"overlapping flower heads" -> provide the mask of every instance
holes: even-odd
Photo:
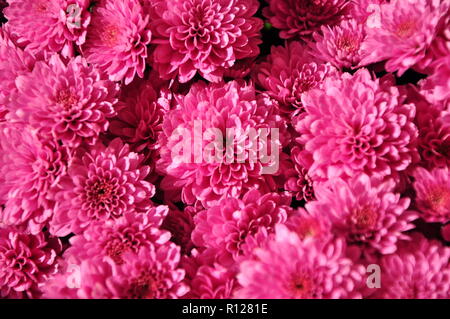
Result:
[[[105,0],[0,0],[0,298],[450,298],[450,0]]]

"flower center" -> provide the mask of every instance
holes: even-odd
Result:
[[[115,186],[107,181],[103,180],[100,180],[95,182],[88,188],[87,193],[88,201],[92,203],[97,207],[102,207],[109,206],[113,201],[116,195],[116,191]]]
[[[401,38],[407,38],[413,35],[416,30],[417,26],[415,21],[411,20],[406,20],[408,21],[403,22],[398,25],[397,26],[395,33]]]
[[[107,45],[112,47],[116,45],[118,41],[120,32],[118,27],[113,25],[110,25],[105,27],[101,33],[101,40]]]
[[[339,49],[343,51],[351,53],[357,51],[359,47],[359,43],[355,38],[348,36],[343,36],[338,39],[336,44]]]
[[[432,210],[439,212],[449,212],[450,210],[450,189],[446,187],[438,187],[434,189],[428,194],[428,204]]]
[[[139,277],[132,279],[129,290],[128,291],[128,295],[130,299],[153,299],[157,297],[159,288],[160,288],[160,284],[158,280],[151,273],[147,272],[143,272]]]
[[[57,93],[56,99],[56,103],[61,106],[66,110],[69,110],[78,103],[78,98],[68,90],[66,89],[67,90],[62,90]]]
[[[320,232],[320,227],[316,219],[310,218],[303,218],[299,223],[297,227],[297,233],[301,239],[304,239],[309,237],[313,237],[317,236]]]
[[[364,206],[366,207],[354,209],[351,214],[350,216],[350,220],[353,225],[356,229],[358,231],[364,231],[370,229],[374,227],[376,223],[378,218],[378,214],[369,206]]]
[[[312,278],[308,274],[304,273],[302,273],[294,275],[290,284],[289,290],[290,290],[294,298],[301,299],[305,299],[310,298],[313,296],[314,290],[314,284]]]

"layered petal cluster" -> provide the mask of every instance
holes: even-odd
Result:
[[[266,60],[257,65],[252,75],[256,83],[260,86],[274,99],[279,102],[281,110],[289,114],[295,115],[303,111],[302,98],[303,94],[314,88],[319,87],[323,81],[332,71],[329,64],[319,62],[309,54],[307,47],[299,42],[295,41],[291,41],[284,46],[272,46],[271,53]]]
[[[327,26],[323,26],[320,31],[313,34],[314,43],[310,41],[311,53],[314,57],[323,62],[328,62],[337,68],[341,69],[346,68],[352,68],[358,66],[366,54],[362,47],[364,41],[366,36],[363,26],[352,18],[351,20],[345,20],[333,27]]]
[[[374,298],[398,299],[450,299],[450,248],[444,246],[439,242],[432,240],[428,240],[424,237],[416,234],[411,241],[403,242],[396,254],[384,256],[381,260],[381,270],[383,274],[381,277],[381,288],[376,290]]]
[[[450,39],[449,41],[449,52],[446,58],[436,60],[433,64],[434,72],[420,83],[421,92],[427,99],[431,103],[438,103],[448,101],[450,101]]]
[[[82,57],[76,57],[65,64],[58,55],[53,55],[48,62],[41,61],[37,62],[32,72],[18,76],[15,82],[17,89],[13,94],[8,107],[10,111],[8,115],[10,120],[29,123],[33,128],[38,129],[43,134],[61,141],[66,145],[72,148],[79,146],[83,142],[94,144],[100,133],[105,132],[109,126],[108,119],[115,115],[114,105],[117,101],[118,87],[115,83],[109,81],[96,69],[88,64]]]
[[[171,0],[167,1],[157,0],[151,5],[152,19],[151,23],[154,36],[153,42],[156,46],[151,59],[153,67],[157,69],[163,78],[169,79],[177,77],[180,82],[186,82],[192,79],[197,72],[208,81],[217,82],[221,80],[225,70],[232,67],[239,60],[255,57],[260,53],[257,45],[261,43],[259,31],[262,27],[262,22],[259,18],[253,17],[258,8],[258,0]]]
[[[242,200],[231,198],[221,200],[217,205],[205,210],[201,211],[194,217],[195,227],[192,233],[192,240],[197,247],[205,248],[208,253],[215,256],[216,261],[226,266],[230,266],[242,256],[251,251],[254,247],[262,244],[259,240],[261,233],[266,234],[271,233],[276,225],[285,222],[292,210],[289,206],[290,202],[290,198],[286,195],[274,193],[270,193],[263,195],[256,190],[251,190],[243,196]]]
[[[408,210],[410,203],[410,198],[400,198],[400,195],[393,191],[395,185],[392,181],[380,182],[364,174],[360,174],[353,177],[346,182],[342,180],[333,180],[315,187],[317,200],[306,204],[307,210],[331,222],[331,231],[337,237],[345,239],[349,245],[356,245],[366,253],[370,253],[374,250],[383,254],[395,253],[397,241],[408,238],[405,232],[414,228],[412,222],[419,216],[416,212]]]
[[[312,178],[350,177],[359,172],[363,172],[381,177],[389,176],[406,169],[409,165],[417,160],[416,140],[417,136],[417,129],[413,122],[416,109],[414,104],[404,104],[405,97],[394,87],[386,81],[374,79],[366,69],[361,69],[353,75],[346,73],[339,77],[326,79],[322,89],[316,89],[309,92],[303,99],[305,113],[300,115],[296,124],[296,130],[301,134],[298,139],[299,143],[304,145],[305,152],[313,158],[314,162],[308,172]]]
[[[34,234],[40,233],[52,217],[55,203],[51,195],[52,190],[56,189],[58,184],[66,174],[71,161],[71,154],[67,149],[54,141],[40,136],[27,126],[15,125],[5,123],[0,126],[0,203],[5,207],[0,213],[0,224],[13,226]]]
[[[60,239],[48,237],[42,233],[34,235],[19,232],[10,227],[0,228],[0,298],[37,298],[41,296],[41,287],[49,277],[57,271],[57,259],[58,255],[62,249]]]
[[[3,120],[7,112],[7,107],[12,92],[16,89],[15,82],[16,78],[21,75],[26,74],[32,70],[34,65],[35,59],[28,51],[24,51],[18,47],[16,45],[11,39],[8,33],[4,29],[0,29],[0,120]]]
[[[414,189],[416,193],[416,197],[415,202],[418,209],[421,213],[421,217],[428,222],[438,222],[445,223],[450,221],[450,175],[448,167],[442,168],[435,168],[429,171],[419,166],[414,173]]]
[[[54,216],[51,222],[51,232],[59,236],[64,236],[72,232],[78,233],[87,227],[93,222],[99,220],[104,222],[110,219],[116,219],[128,212],[156,214],[150,218],[160,218],[160,210],[149,210],[154,205],[150,199],[154,194],[155,190],[153,185],[145,180],[150,170],[148,166],[142,164],[143,156],[129,151],[129,146],[119,139],[115,139],[106,147],[97,144],[89,152],[79,155],[69,169],[67,177],[62,180],[58,191],[56,191],[55,198],[58,204],[54,212]]]
[[[185,274],[184,270],[179,267],[180,255],[179,247],[172,243],[167,243],[162,245],[143,247],[136,253],[128,252],[124,254],[125,263],[117,264],[111,258],[102,259],[83,259],[80,264],[76,264],[71,268],[77,270],[53,278],[48,284],[44,297],[53,298],[107,299],[173,299],[181,297],[188,292],[188,288],[182,281]],[[69,277],[75,272],[77,277],[73,279]]]
[[[9,6],[4,10],[4,14],[8,21],[6,25],[22,47],[26,47],[29,51],[36,55],[42,56],[49,55],[53,53],[60,53],[66,57],[73,57],[75,54],[75,46],[80,46],[86,41],[87,27],[92,19],[89,10],[90,0],[8,0]]]
[[[234,295],[238,298],[261,299],[269,298],[280,299],[324,299],[347,298],[361,298],[358,289],[365,270],[361,265],[355,264],[349,259],[345,257],[345,242],[341,240],[334,241],[323,245],[319,241],[311,240],[302,242],[296,233],[290,231],[283,225],[277,225],[275,236],[265,247],[254,250],[253,256],[241,263],[240,272],[237,277],[239,284],[243,287]],[[264,284],[268,282],[272,283],[270,285]]]
[[[377,62],[386,61],[385,67],[388,72],[393,72],[397,71],[400,76],[409,68],[413,67],[425,59],[427,52],[436,36],[437,28],[443,18],[448,12],[450,5],[449,1],[417,0],[411,0],[405,1],[399,0],[395,0],[381,5],[377,13],[379,16],[377,23],[372,23],[366,26],[367,38],[363,45],[363,49],[368,53],[367,57],[363,59],[362,65]]]
[[[310,160],[305,155],[298,146],[292,147],[290,157],[293,163],[293,169],[288,170],[286,180],[284,184],[284,188],[294,194],[296,199],[299,200],[309,201],[314,199],[314,183],[308,173],[308,169],[312,164]]]
[[[320,30],[320,27],[326,25],[334,25],[347,16],[352,2],[348,0],[300,0],[266,0],[269,6],[263,9],[263,14],[275,28],[280,29],[280,37],[284,39],[289,39],[293,38],[300,39],[304,39],[310,37],[313,32]]]
[[[146,65],[146,60],[149,54],[147,46],[151,43],[152,35],[149,26],[150,17],[139,0],[102,0],[93,8],[92,21],[89,27],[86,42],[83,46],[83,52],[88,62],[94,64],[101,70],[108,74],[111,81],[124,81],[127,85],[134,79],[136,75],[143,79]]]
[[[285,125],[272,102],[265,95],[257,95],[253,86],[241,81],[234,81],[224,84],[206,84],[202,82],[194,84],[187,95],[179,99],[177,107],[166,114],[163,124],[163,132],[159,138],[161,158],[156,166],[164,176],[161,187],[169,192],[181,192],[181,200],[187,204],[201,203],[205,207],[214,205],[222,198],[239,196],[251,188],[258,188],[266,192],[275,187],[272,176],[278,172],[278,166],[272,155],[284,142],[283,130]],[[176,194],[169,193],[175,201]]]
[[[200,266],[193,279],[189,282],[190,286],[189,294],[186,297],[190,299],[231,299],[237,286],[237,281],[235,277],[235,273],[229,269],[219,264],[215,264],[211,266],[207,265]]]
[[[65,251],[65,256],[68,258],[81,261],[88,259],[94,259],[98,257],[108,257],[120,266],[125,262],[123,256],[128,252],[132,252],[137,253],[141,247],[148,247],[151,245],[161,245],[167,242],[171,236],[169,232],[160,230],[159,227],[168,212],[168,206],[158,206],[150,209],[148,213],[138,214],[135,212],[127,212],[116,220],[98,221],[92,222],[89,226],[82,234],[74,236],[70,240],[71,247]]]
[[[446,105],[441,103],[431,104],[424,99],[424,97],[419,95],[414,97],[413,98],[417,106],[417,113],[415,121],[419,130],[418,144],[422,162],[422,166],[431,168],[436,167],[450,167],[450,104]]]

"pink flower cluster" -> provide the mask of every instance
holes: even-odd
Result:
[[[0,280],[0,298],[423,298],[450,299],[450,0],[187,0],[0,0]]]

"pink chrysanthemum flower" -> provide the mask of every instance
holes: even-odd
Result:
[[[104,221],[120,217],[129,211],[152,214],[153,211],[159,215],[158,210],[149,210],[153,205],[150,199],[154,194],[155,190],[153,185],[145,180],[150,170],[148,166],[142,165],[142,156],[129,151],[129,146],[125,144],[119,139],[114,139],[107,148],[97,145],[89,152],[77,159],[69,169],[68,176],[60,182],[60,189],[55,196],[58,205],[55,209],[55,213],[51,223],[51,232],[58,236],[64,236],[72,232],[78,233],[87,227],[92,222],[98,220]]]
[[[263,9],[263,14],[268,18],[270,23],[276,28],[281,30],[280,37],[284,39],[298,38],[300,39],[308,37],[315,31],[319,30],[322,25],[333,25],[337,23],[343,18],[347,16],[351,1],[349,0],[265,0],[270,5]]]
[[[307,210],[330,220],[333,234],[339,237],[345,238],[349,245],[357,245],[363,249],[363,253],[370,253],[373,249],[383,254],[395,253],[397,240],[409,238],[403,233],[415,227],[411,222],[418,217],[416,212],[407,210],[410,204],[410,198],[400,198],[400,195],[393,192],[395,185],[392,181],[380,182],[364,174],[359,174],[346,181],[338,179],[317,186],[315,190],[317,201],[306,203]]]
[[[193,78],[197,72],[206,79],[216,83],[222,79],[224,69],[232,67],[237,60],[255,57],[260,53],[257,45],[261,43],[259,31],[262,27],[262,21],[258,18],[253,17],[258,8],[258,0],[169,0],[158,0],[152,6],[152,19],[151,23],[155,38],[153,42],[156,46],[152,56],[152,63],[164,79],[169,79],[178,76],[179,82],[186,82]]]
[[[73,258],[80,261],[87,259],[93,259],[97,257],[110,257],[116,264],[120,265],[125,262],[123,257],[126,252],[132,252],[137,253],[141,247],[147,247],[150,245],[161,245],[167,242],[171,236],[169,232],[163,231],[158,228],[168,212],[168,206],[159,206],[150,209],[149,213],[139,214],[132,212],[125,213],[122,217],[114,220],[100,221],[93,222],[82,234],[74,236],[70,240],[71,247],[65,253],[66,258]]]
[[[26,75],[19,76],[16,80],[17,90],[11,98],[9,118],[15,121],[25,121],[42,133],[61,141],[69,147],[78,147],[83,141],[90,144],[94,144],[100,133],[106,131],[108,124],[108,119],[115,114],[114,105],[117,101],[118,86],[106,79],[94,68],[88,65],[85,60],[80,57],[73,59],[65,65],[58,56],[54,54],[48,62],[37,62],[32,72]]]
[[[424,168],[418,167],[414,173],[414,188],[416,193],[416,197],[415,201],[417,208],[421,213],[421,217],[428,222],[438,222],[445,223],[450,221],[450,176],[448,167],[440,169],[438,168],[428,171]]]
[[[450,40],[449,42],[449,55],[445,58],[439,59],[435,61],[432,65],[434,70],[432,74],[425,79],[420,82],[420,86],[421,92],[427,99],[431,103],[438,103],[448,101],[450,101]]]
[[[380,289],[376,289],[374,298],[395,299],[450,299],[450,248],[442,246],[442,244],[436,241],[430,241],[420,235],[416,234],[411,241],[402,242],[396,254],[383,256],[380,266],[382,272]]]
[[[62,248],[60,241],[56,238],[51,238],[41,233],[34,235],[17,232],[11,228],[0,228],[0,298],[39,298],[41,294],[40,290],[47,278],[56,272],[57,257]]]
[[[422,160],[422,166],[433,168],[434,167],[450,167],[450,105],[447,111],[442,104],[429,104],[422,96],[417,96],[413,99],[417,107],[416,123],[419,130],[418,147]]]
[[[116,107],[117,113],[117,117],[111,121],[109,131],[114,135],[119,137],[125,142],[129,144],[133,151],[145,154],[146,159],[150,160],[152,167],[158,156],[158,151],[160,147],[158,143],[158,138],[162,130],[162,124],[164,116],[170,108],[170,102],[165,95],[158,94],[150,79],[143,81],[135,81],[128,86],[123,88],[121,97]],[[164,87],[161,91],[168,91]]]
[[[74,46],[82,45],[86,39],[87,27],[90,23],[89,0],[9,0],[9,5],[4,11],[5,17],[8,19],[7,26],[20,45],[26,46],[29,51],[36,55],[41,55],[56,53],[60,53],[65,57],[70,57],[74,56]]]
[[[303,110],[301,99],[303,94],[316,87],[320,86],[324,79],[331,72],[329,64],[321,64],[311,57],[308,52],[307,47],[296,41],[292,41],[287,43],[285,47],[281,46],[272,47],[271,52],[266,61],[259,63],[253,73],[253,77],[256,83],[262,87],[272,98],[279,102],[281,110],[289,114],[296,115]]]
[[[136,253],[126,252],[123,257],[125,262],[119,265],[109,258],[105,260],[95,259],[84,259],[76,269],[79,277],[77,284],[71,289],[66,289],[68,274],[63,278],[56,278],[55,281],[48,283],[52,286],[47,295],[54,298],[76,297],[83,299],[173,299],[181,297],[186,294],[189,288],[182,282],[185,274],[184,270],[179,267],[180,255],[179,248],[171,242],[163,245],[143,247]]]
[[[6,225],[12,225],[34,234],[41,232],[53,215],[54,203],[50,195],[51,190],[57,186],[62,178],[67,172],[67,168],[71,160],[70,155],[66,148],[58,145],[55,141],[41,137],[36,132],[25,126],[3,124],[0,128],[0,204],[6,205],[0,213],[0,222]]]
[[[300,208],[289,217],[285,224],[290,230],[296,233],[301,240],[307,240],[312,239],[319,240],[325,242],[330,239],[331,239],[333,235],[331,229],[331,221],[324,215],[316,210],[308,211],[302,208]]]
[[[139,0],[103,0],[94,7],[92,15],[92,22],[89,27],[86,42],[83,48],[84,55],[89,62],[94,64],[108,75],[111,81],[120,81],[124,80],[125,84],[130,84],[136,74],[143,79],[148,53],[148,46],[151,40],[152,34],[149,28],[149,16]]]
[[[448,26],[450,25],[450,3],[447,1],[441,1],[444,6],[444,13],[447,9],[447,13],[442,16],[437,26],[436,25],[435,37],[427,50],[426,55],[414,68],[419,72],[430,75],[433,75],[434,72],[439,70],[436,67],[436,62],[440,60],[444,60],[450,56],[450,30]]]
[[[338,176],[352,176],[358,172],[365,172],[370,175],[376,175],[382,177],[389,176],[399,171],[404,171],[418,157],[415,143],[417,135],[417,129],[413,122],[416,107],[412,104],[404,104],[404,96],[400,94],[398,89],[383,80],[373,79],[367,69],[362,69],[353,75],[345,73],[339,78],[330,78],[326,79],[322,89],[316,89],[309,92],[302,101],[306,111],[300,115],[296,124],[296,130],[301,134],[298,140],[304,147],[305,151],[313,157],[314,162],[308,172],[312,178],[325,179]]]
[[[189,282],[190,286],[189,294],[185,297],[189,299],[231,299],[237,286],[237,281],[235,277],[235,273],[229,269],[219,264],[214,264],[213,266],[205,265],[199,267],[193,279]]]
[[[352,68],[358,66],[365,54],[365,53],[362,49],[362,44],[365,38],[365,34],[364,27],[355,20],[343,20],[340,24],[332,27],[327,26],[322,27],[320,31],[313,34],[314,42],[310,42],[311,54],[320,61],[327,62],[340,69],[345,68]]]
[[[291,152],[290,157],[293,163],[293,169],[288,170],[286,174],[287,177],[284,183],[285,190],[292,192],[297,200],[310,201],[314,199],[314,184],[312,179],[308,174],[308,170],[312,164],[311,161],[305,153],[301,151],[298,146],[291,147]]]
[[[242,200],[231,198],[221,200],[217,205],[198,213],[194,218],[195,224],[195,228],[192,234],[192,240],[197,247],[205,248],[210,253],[215,256],[216,261],[226,266],[230,266],[237,261],[239,257],[250,251],[249,247],[254,247],[258,237],[257,234],[264,230],[267,234],[273,231],[275,224],[284,223],[292,210],[289,206],[290,202],[290,198],[284,194],[270,193],[263,195],[257,190],[251,190],[243,196]],[[259,245],[263,243],[256,243]]]
[[[25,52],[18,48],[10,38],[9,34],[2,28],[0,30],[0,121],[2,121],[7,112],[6,106],[8,105],[11,94],[16,88],[15,83],[16,78],[20,75],[22,75],[32,71],[35,60],[33,56],[26,51]]]
[[[345,257],[345,241],[337,240],[324,245],[318,241],[311,240],[303,241],[295,233],[290,231],[283,225],[277,225],[274,239],[268,242],[265,248],[258,248],[254,251],[254,255],[240,264],[240,272],[237,277],[239,284],[243,287],[235,293],[237,298],[261,299],[271,298],[280,299],[324,299],[347,298],[361,298],[358,289],[363,280],[364,270],[362,266],[354,264],[351,260]]]
[[[370,24],[366,26],[367,38],[363,45],[363,49],[369,54],[363,60],[361,64],[365,65],[386,60],[385,68],[389,72],[393,72],[397,71],[400,76],[409,68],[414,66],[425,58],[426,52],[430,46],[436,35],[437,26],[444,14],[446,14],[449,7],[448,1],[419,0],[393,0],[388,3],[380,5],[379,16],[379,22]]]
[[[205,207],[215,205],[220,198],[237,197],[250,188],[258,188],[266,192],[275,187],[272,175],[279,173],[273,150],[283,144],[285,123],[280,117],[271,101],[265,95],[256,95],[254,87],[242,81],[233,81],[225,84],[206,84],[202,82],[194,84],[187,95],[179,99],[177,108],[168,112],[163,122],[163,133],[160,138],[161,158],[156,168],[166,175],[161,185],[166,191],[177,192],[181,191],[181,199],[188,204],[200,203]],[[262,133],[256,141],[250,136],[259,130],[268,133],[267,138],[262,138]],[[262,161],[264,150],[267,150],[268,160]],[[171,194],[171,200],[176,200],[176,194]],[[279,138],[272,132],[279,130]]]

